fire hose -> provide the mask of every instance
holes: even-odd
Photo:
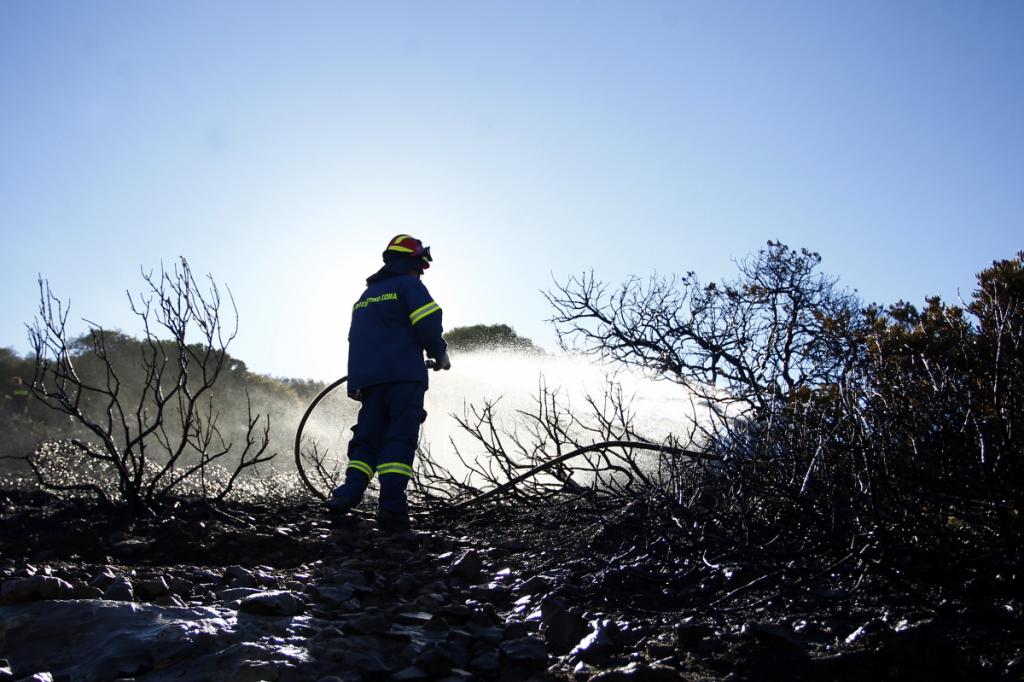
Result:
[[[512,479],[498,486],[452,506],[451,510],[460,510],[497,496],[513,488],[520,483],[556,465],[583,454],[612,448],[635,449],[660,452],[671,455],[703,459],[719,459],[715,456],[673,446],[661,445],[641,441],[615,440],[590,444],[561,455],[537,465]],[[344,376],[326,387],[313,399],[302,416],[295,435],[294,450],[296,468],[304,485],[318,499],[326,501],[327,496],[316,488],[308,478],[302,464],[301,445],[302,434],[307,421],[315,408],[328,394],[346,382],[348,377]],[[433,367],[433,361],[427,360],[427,367]]]

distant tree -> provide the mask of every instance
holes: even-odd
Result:
[[[23,373],[27,368],[30,372],[32,366],[29,360],[20,356],[14,349],[7,347],[0,347],[0,377],[5,378]]]
[[[445,333],[445,338],[452,350],[467,351],[486,349],[508,350],[518,352],[537,353],[544,352],[528,338],[519,336],[511,326],[504,324],[496,324],[490,325],[479,324],[470,326],[456,327]]]
[[[326,387],[325,383],[321,381],[311,379],[281,378],[277,380],[294,391],[302,402],[307,403],[311,401],[322,390]]]

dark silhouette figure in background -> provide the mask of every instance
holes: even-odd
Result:
[[[15,415],[23,416],[27,413],[31,395],[30,391],[19,376],[14,376],[11,381],[12,386],[8,397],[10,401],[10,412]]]

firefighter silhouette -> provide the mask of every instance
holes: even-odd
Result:
[[[27,411],[31,395],[30,391],[19,376],[12,377],[12,385],[10,395],[12,410],[15,414],[19,414],[24,415]]]

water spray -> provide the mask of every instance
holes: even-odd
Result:
[[[639,441],[615,440],[594,443],[561,455],[536,466],[503,484],[450,507],[452,511],[464,509],[495,497],[513,488],[520,483],[556,465],[578,456],[591,452],[612,448],[635,449],[659,452],[675,456],[683,456],[699,459],[718,461],[719,457],[706,453],[698,452],[682,448]],[[316,488],[308,478],[302,465],[301,448],[302,435],[306,422],[319,403],[329,394],[347,381],[348,376],[343,376],[323,389],[310,403],[299,422],[295,436],[294,451],[296,467],[303,484],[317,498],[323,501],[327,501],[327,496]],[[435,367],[434,361],[428,359],[426,363],[427,369]]]

